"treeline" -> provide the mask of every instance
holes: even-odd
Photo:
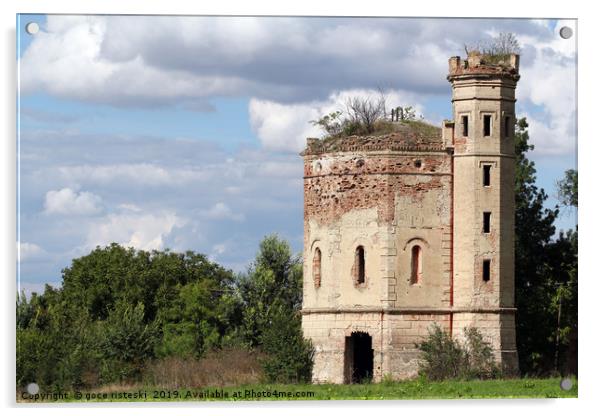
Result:
[[[175,253],[168,250],[147,252],[128,249],[116,244],[96,249],[86,256],[73,260],[71,266],[63,270],[63,284],[58,290],[47,285],[43,294],[34,294],[28,299],[20,294],[17,301],[17,386],[34,381],[46,388],[88,388],[105,384],[141,381],[149,363],[168,358],[199,359],[213,351],[224,349],[260,352],[264,376],[268,381],[291,382],[308,382],[311,372],[313,350],[309,342],[302,338],[299,311],[301,305],[302,267],[299,257],[293,255],[288,244],[275,236],[269,236],[262,241],[256,258],[246,274],[237,275],[195,252]]]
[[[578,176],[576,170],[567,170],[563,178],[557,182],[555,191],[558,202],[554,209],[545,208],[544,204],[548,198],[544,190],[536,186],[536,169],[534,163],[527,158],[527,152],[535,148],[529,143],[528,124],[526,118],[517,121],[515,133],[515,152],[516,156],[515,193],[516,212],[515,225],[515,293],[517,312],[516,319],[517,341],[520,369],[523,374],[534,375],[565,374],[577,374],[577,298],[578,276],[578,227],[556,234],[555,222],[563,210],[578,208]]]

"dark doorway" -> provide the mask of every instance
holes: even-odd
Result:
[[[345,383],[358,383],[372,379],[373,375],[373,357],[372,340],[371,336],[363,332],[353,332],[351,336],[345,338]]]

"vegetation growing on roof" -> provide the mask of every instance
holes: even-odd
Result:
[[[521,49],[518,41],[516,37],[513,33],[500,33],[497,37],[486,40],[482,40],[472,44],[465,44],[465,49],[467,56],[481,55],[481,63],[487,65],[502,65],[509,64],[511,54],[520,54]]]
[[[351,97],[345,103],[345,111],[338,110],[325,115],[317,120],[311,120],[310,123],[321,128],[325,134],[319,142],[323,145],[328,146],[340,139],[352,136],[366,137],[371,136],[380,136],[398,132],[423,137],[440,136],[440,129],[423,121],[421,116],[416,116],[416,110],[411,106],[391,108],[390,119],[388,114],[385,96],[381,93],[379,97]]]

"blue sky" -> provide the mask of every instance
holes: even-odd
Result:
[[[20,284],[25,291],[40,290],[44,283],[59,284],[60,270],[97,245],[113,241],[143,249],[196,250],[237,271],[245,270],[264,235],[275,232],[290,241],[295,251],[302,250],[302,167],[299,153],[306,137],[321,134],[307,122],[339,107],[347,96],[386,90],[389,104],[414,105],[426,119],[436,124],[450,117],[450,87],[445,79],[448,56],[463,54],[463,45],[509,31],[516,33],[522,47],[517,116],[528,116],[539,183],[550,195],[548,206],[555,205],[554,184],[567,168],[576,168],[576,39],[563,40],[557,35],[559,26],[575,26],[573,21],[511,19],[275,18],[21,15],[19,19],[20,137]],[[576,222],[576,212],[565,211],[557,224],[559,228],[571,228]],[[34,37],[23,31],[29,21],[37,21],[42,28]]]

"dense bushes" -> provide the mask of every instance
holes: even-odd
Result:
[[[422,351],[422,361],[420,367],[420,374],[431,380],[458,379],[485,379],[500,377],[500,370],[495,363],[491,346],[484,340],[482,335],[475,327],[464,328],[464,342],[454,339],[437,325],[433,325],[429,330],[429,337],[416,346]]]
[[[268,354],[261,355],[268,379],[283,381],[307,380],[311,367],[311,350],[301,335],[300,320],[296,314],[300,308],[302,276],[300,258],[293,255],[287,243],[271,235],[261,243],[259,254],[247,274],[238,276],[194,252],[174,253],[168,250],[148,252],[124,248],[116,244],[96,249],[89,254],[73,261],[70,267],[63,270],[63,283],[60,289],[46,288],[42,295],[33,294],[28,300],[21,294],[17,299],[17,385],[22,387],[33,380],[45,388],[92,387],[103,384],[141,382],[149,373],[149,364],[155,369],[168,362],[188,363],[195,367],[222,348],[244,354],[264,349]],[[277,328],[287,340],[287,349],[280,349],[273,332],[264,334],[266,328]],[[290,369],[274,366],[275,361],[287,363]]]
[[[302,300],[302,268],[301,259],[297,256],[293,256],[288,244],[273,235],[263,240],[260,246],[260,250],[246,278],[242,280],[240,287],[243,304],[243,326],[244,338],[249,346],[260,346],[267,355],[262,361],[267,382],[277,381],[282,383],[308,381],[310,380],[313,361],[313,349],[310,343],[304,339],[301,333],[301,320],[298,314]]]
[[[291,382],[300,383],[307,383],[311,381],[311,373],[313,365],[313,357],[314,351],[310,341],[303,338],[301,330],[301,319],[298,313],[280,304],[275,304],[270,322],[263,332],[261,338],[262,349],[267,355],[262,362],[267,381],[272,382],[287,383]]]

